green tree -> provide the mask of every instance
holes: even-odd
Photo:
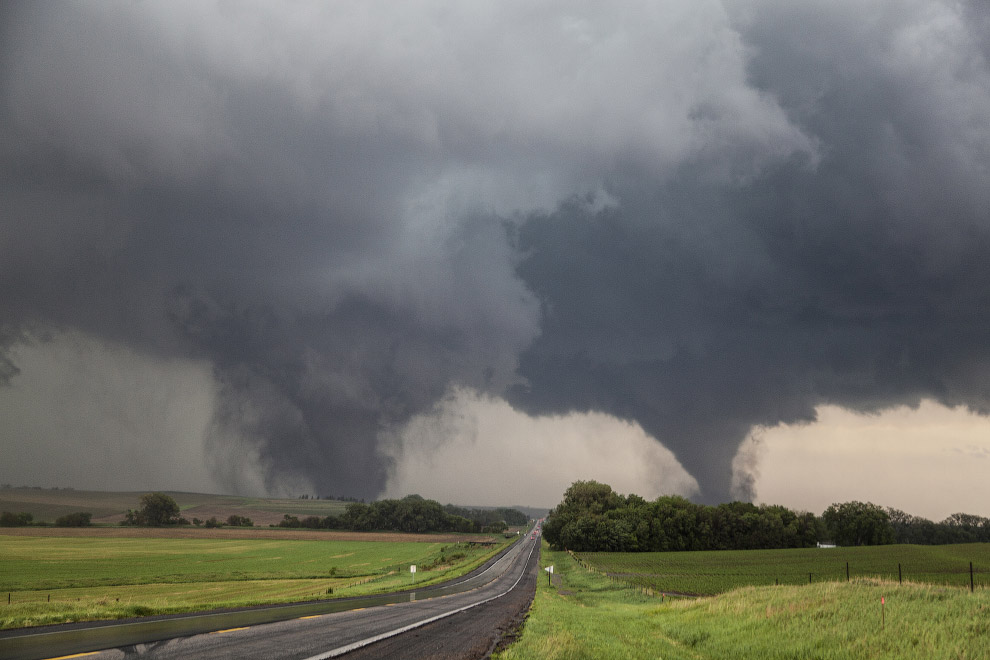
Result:
[[[990,528],[990,520],[980,516],[962,513],[953,513],[941,523],[947,528],[948,535],[952,538],[954,543],[968,543],[986,541],[988,537],[986,533]]]
[[[33,520],[32,514],[24,512],[15,514],[15,513],[4,511],[0,516],[0,526],[6,527],[29,526]]]
[[[373,521],[370,514],[370,509],[367,504],[358,502],[352,502],[346,506],[345,512],[341,517],[343,528],[358,531],[369,531],[373,529]]]
[[[830,505],[823,514],[822,518],[828,533],[836,544],[846,546],[877,545],[894,543],[894,529],[887,511],[875,504],[853,501],[845,503]]]
[[[557,550],[565,548],[577,551],[592,551],[621,543],[620,539],[632,531],[629,525],[618,525],[600,518],[606,513],[624,508],[626,501],[622,496],[614,492],[610,486],[593,480],[587,481],[575,481],[565,492],[563,501],[551,511],[543,527],[544,536],[548,543]]]
[[[553,548],[577,551],[664,551],[804,547],[813,546],[821,536],[821,521],[811,513],[796,513],[782,506],[768,505],[759,506],[744,502],[730,502],[713,507],[695,504],[680,496],[662,496],[650,503],[634,493],[624,497],[612,491],[610,486],[593,481],[577,481],[567,490],[563,501],[551,511],[543,526],[544,536]]]
[[[301,523],[298,517],[288,514],[284,514],[283,520],[281,520],[278,524],[279,527],[293,528],[297,528],[301,527]]]
[[[140,499],[141,507],[136,516],[136,524],[151,526],[162,526],[178,523],[180,508],[173,498],[163,493],[157,492],[142,495]]]

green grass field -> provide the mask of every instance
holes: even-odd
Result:
[[[990,544],[961,544],[941,546],[896,545],[847,548],[698,552],[638,553],[578,553],[578,558],[594,569],[636,585],[662,591],[711,595],[748,585],[809,584],[809,573],[813,582],[845,581],[847,561],[851,577],[873,577],[898,581],[898,563],[904,581],[969,586],[969,562],[974,563],[975,583],[983,586],[990,582]]]
[[[27,537],[0,535],[0,594],[10,595],[11,604],[3,603],[0,629],[70,621],[100,619],[353,595],[400,589],[413,586],[409,565],[417,564],[416,585],[425,585],[469,571],[490,557],[497,549],[447,543],[365,541],[234,539],[171,539]]]
[[[639,588],[585,569],[565,552],[548,552],[544,546],[541,565],[555,564],[556,585],[548,588],[546,573],[541,573],[536,598],[519,641],[495,657],[500,660],[591,659],[652,659],[677,660],[719,658],[746,660],[813,658],[820,659],[877,659],[990,658],[990,589],[977,589],[975,593],[957,587],[905,584],[862,578],[847,583],[843,581],[796,586],[745,587],[712,597],[692,599],[650,597]],[[886,600],[881,625],[881,596]]]

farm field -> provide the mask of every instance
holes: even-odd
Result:
[[[898,563],[904,581],[968,587],[970,583],[969,564],[974,563],[974,583],[986,586],[990,581],[990,544],[959,544],[940,546],[896,545],[842,548],[696,552],[634,553],[577,553],[578,559],[593,569],[634,585],[660,591],[697,595],[719,594],[743,586],[784,584],[799,585],[811,582],[845,581],[847,561],[851,578],[871,577],[898,581]]]
[[[0,511],[31,513],[35,521],[51,523],[60,516],[79,511],[92,512],[94,523],[115,524],[123,520],[126,510],[140,508],[140,497],[147,491],[133,492],[113,492],[20,487],[14,488],[0,488]],[[181,515],[191,520],[194,516],[204,520],[213,517],[224,520],[231,514],[250,517],[256,525],[277,524],[286,513],[299,517],[313,515],[322,517],[342,514],[348,502],[330,500],[246,497],[169,491],[165,494],[172,497],[180,507]]]
[[[548,586],[546,572],[538,583],[537,595],[519,641],[495,656],[496,660],[595,659],[666,659],[732,658],[742,660],[805,658],[828,659],[879,659],[990,658],[990,590],[981,587],[971,594],[967,588],[905,584],[870,578],[805,585],[744,587],[708,598],[663,598],[645,595],[644,590],[587,570],[566,552],[549,552],[545,545],[540,565],[554,565],[554,586]],[[881,614],[881,596],[886,600]]]
[[[91,526],[82,528],[28,527],[0,528],[0,535],[9,536],[78,538],[82,537],[97,538],[142,538],[201,539],[236,539],[343,541],[447,543],[467,542],[473,540],[492,540],[490,534],[429,533],[373,532],[360,532],[329,530],[314,530],[302,528],[234,527],[210,528],[187,526],[174,526],[157,528],[141,527],[105,527]]]
[[[0,534],[0,593],[9,594],[10,604],[4,606],[0,629],[82,620],[103,619],[356,595],[405,588],[414,585],[408,566],[417,565],[415,585],[425,585],[462,574],[481,564],[509,541],[485,548],[439,536],[432,542],[395,540],[396,535],[388,535],[389,540],[340,541],[314,531],[309,539],[297,538],[132,538],[116,536],[47,536]],[[222,532],[242,530],[201,530]]]

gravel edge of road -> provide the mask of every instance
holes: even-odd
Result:
[[[498,636],[488,651],[481,660],[489,660],[493,655],[506,649],[518,640],[521,635],[531,609],[534,598],[531,598],[525,608],[517,612],[517,613],[510,623],[508,628]]]

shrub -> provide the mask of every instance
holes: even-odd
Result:
[[[55,525],[61,527],[77,527],[90,526],[92,514],[88,512],[76,512],[61,516],[55,520]]]
[[[24,512],[15,514],[11,512],[5,511],[0,514],[0,526],[5,527],[17,527],[30,525],[33,520],[32,514]]]
[[[163,493],[150,493],[142,496],[141,501],[142,508],[140,513],[144,520],[144,524],[151,526],[158,526],[178,523],[180,508],[173,498]]]
[[[278,523],[278,527],[293,528],[297,528],[301,527],[301,523],[298,517],[289,515],[290,514],[284,514],[283,520]]]
[[[175,524],[180,524],[179,507],[173,498],[163,493],[148,493],[140,497],[141,508],[136,511],[129,509],[125,515],[125,519],[119,524],[124,525],[161,526]]]

